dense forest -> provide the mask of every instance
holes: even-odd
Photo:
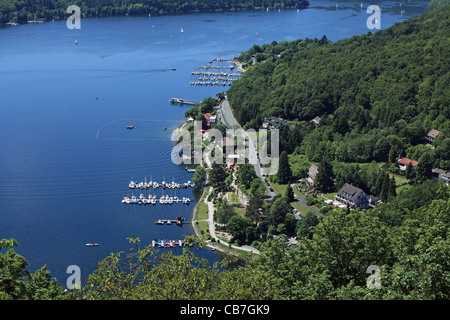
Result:
[[[77,0],[73,1],[61,0],[39,0],[35,1],[28,0],[24,1],[16,0],[0,0],[0,24],[4,24],[9,22],[16,23],[22,23],[33,20],[42,20],[46,21],[64,19],[68,17],[66,10],[70,5],[75,5],[80,6],[82,17],[96,17],[134,15],[168,15],[186,13],[213,12],[241,10],[249,10],[270,8],[271,9],[288,9],[303,8],[309,5],[308,0],[235,0],[198,0],[194,1],[180,0]]]
[[[450,118],[449,25],[449,4],[423,16],[410,19],[385,30],[356,36],[333,43],[325,38],[277,42],[260,46],[256,45],[240,55],[240,59],[248,64],[248,69],[242,78],[229,89],[228,96],[237,120],[246,128],[259,129],[265,117],[275,116],[290,120],[294,130],[282,130],[281,147],[287,148],[288,153],[296,152],[306,154],[311,161],[320,162],[325,154],[342,162],[356,162],[387,161],[390,150],[396,155],[411,157],[417,160],[425,153],[431,152],[435,166],[450,170]],[[424,146],[424,137],[432,128],[442,132],[434,142],[434,150]],[[309,121],[317,116],[321,118],[317,128]]]

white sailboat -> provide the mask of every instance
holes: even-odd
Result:
[[[184,31],[182,27],[180,32],[183,33],[184,33]]]

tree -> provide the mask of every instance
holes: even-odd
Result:
[[[249,189],[254,179],[257,178],[253,165],[246,163],[241,166],[239,170],[239,184],[245,188],[245,189]]]
[[[320,190],[325,193],[334,191],[334,179],[333,168],[331,163],[328,158],[329,157],[324,157],[320,163],[318,171],[319,171],[316,177],[316,179],[314,183],[314,187],[319,190]]]
[[[199,187],[202,186],[206,181],[206,170],[201,166],[197,166],[193,176],[193,183],[196,184],[194,185]]]
[[[289,162],[288,155],[286,151],[283,151],[280,156],[279,161],[279,167],[277,175],[279,183],[281,184],[285,184],[289,183],[292,179],[292,173],[291,168]]]
[[[395,163],[396,161],[395,150],[394,146],[391,146],[390,150],[389,151],[388,162],[391,163]]]
[[[305,238],[312,239],[313,235],[313,233],[312,229],[320,223],[319,219],[315,213],[309,210],[308,210],[306,214],[297,222],[297,235],[300,239],[300,237]]]
[[[222,203],[222,205],[215,211],[214,216],[215,221],[216,221],[221,224],[225,224],[236,214],[232,206],[225,204],[227,203]]]
[[[390,181],[389,174],[386,172],[384,172],[383,175],[382,184],[380,194],[380,200],[384,202],[388,200],[389,196],[389,191]]]
[[[51,279],[49,270],[44,266],[37,270],[34,274],[25,269],[29,264],[25,258],[14,251],[13,246],[18,246],[17,240],[13,239],[8,240],[4,239],[0,241],[0,250],[5,247],[7,250],[5,254],[0,253],[0,300],[4,299],[25,300],[55,299],[62,299],[63,288],[57,286],[56,279]]]
[[[415,172],[412,166],[411,162],[409,162],[407,166],[405,171],[405,175],[407,179],[413,179],[415,176]]]
[[[390,200],[394,198],[397,195],[396,190],[397,185],[396,187],[395,177],[393,176],[392,176],[389,182],[388,193],[388,197],[386,197]]]
[[[424,153],[419,159],[418,164],[416,170],[416,182],[420,183],[425,181],[431,178],[432,177],[433,161],[429,153]]]
[[[266,187],[264,183],[261,179],[257,178],[255,178],[252,182],[250,188],[250,193],[252,197],[263,197],[266,192]]]
[[[273,225],[276,226],[280,223],[284,222],[287,213],[291,212],[292,208],[285,198],[284,197],[280,197],[275,200],[271,206],[267,218],[268,222]]]
[[[228,232],[233,235],[233,239],[239,242],[240,243],[245,243],[247,236],[247,228],[253,225],[249,218],[244,218],[238,215],[236,215],[231,217],[229,221],[227,223],[227,227],[226,227]]]
[[[227,176],[226,172],[222,166],[216,163],[213,163],[211,171],[209,177],[210,184],[215,188],[219,187],[220,188],[224,186],[224,182]]]
[[[295,201],[295,197],[292,186],[289,184],[286,190],[285,197],[286,198],[288,202],[292,202]]]
[[[264,212],[263,208],[264,202],[260,197],[254,197],[249,200],[246,210],[245,215],[245,216],[250,219],[253,223],[258,224],[261,220],[262,222]]]

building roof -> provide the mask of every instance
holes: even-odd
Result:
[[[400,158],[402,159],[398,159],[397,163],[407,166],[410,162],[413,168],[414,167],[418,165],[418,162],[407,158]]]
[[[450,182],[450,172],[439,168],[436,168],[431,171],[436,175],[434,176],[436,176],[440,179],[444,181]]]
[[[316,116],[315,118],[310,121],[312,122],[317,125],[318,125],[321,119],[319,116]]]
[[[309,170],[315,177],[318,173],[319,169],[317,165],[313,164],[312,164],[309,169]]]
[[[276,117],[272,116],[268,118],[266,118],[265,117],[264,122],[274,124],[278,124],[283,122],[285,121],[281,118]]]
[[[365,192],[363,190],[352,185],[347,183],[345,183],[343,187],[339,190],[338,195],[342,197],[349,198],[347,199],[355,200],[361,192]]]
[[[441,132],[435,129],[433,129],[426,135],[429,137],[433,138],[433,139],[440,134],[441,134]]]

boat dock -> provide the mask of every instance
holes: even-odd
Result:
[[[197,78],[190,81],[190,85],[195,86],[231,86],[233,82],[239,79],[242,75],[242,73],[234,72],[235,66],[233,65],[221,65],[220,62],[228,62],[228,60],[224,58],[216,58],[210,61],[209,61],[207,65],[198,66],[199,71],[194,71],[190,74],[193,76],[197,76]],[[219,65],[212,65],[213,62],[219,62]],[[225,72],[228,68],[232,72]]]
[[[130,189],[141,189],[141,190],[150,188],[157,189],[161,187],[164,189],[168,188],[169,189],[179,189],[194,188],[195,184],[190,181],[184,183],[168,182],[164,181],[160,183],[155,181],[151,181],[147,182],[145,178],[145,181],[143,182],[130,181],[129,186]],[[191,171],[186,170],[189,172]]]
[[[199,103],[199,102],[192,100],[183,99],[179,98],[172,98],[168,101],[174,104],[178,104],[185,105],[183,104],[190,105],[194,105]]]
[[[169,205],[176,204],[182,204],[189,205],[192,200],[188,197],[184,197],[180,198],[176,196],[167,196],[169,195],[164,196],[164,195],[157,199],[155,195],[146,197],[142,194],[141,193],[139,197],[134,196],[130,197],[124,197],[121,202],[125,204],[132,204],[145,205],[150,204],[154,205],[158,204],[158,203],[162,205],[169,204]]]
[[[159,219],[155,221],[155,224],[158,225],[172,225],[172,224],[176,225],[181,226],[188,223],[183,217],[180,216],[175,220]]]
[[[183,241],[181,240],[156,240],[155,238],[149,246],[153,247],[166,248],[170,248],[186,246],[188,244],[183,243]],[[192,246],[194,244],[189,244],[189,246]]]

